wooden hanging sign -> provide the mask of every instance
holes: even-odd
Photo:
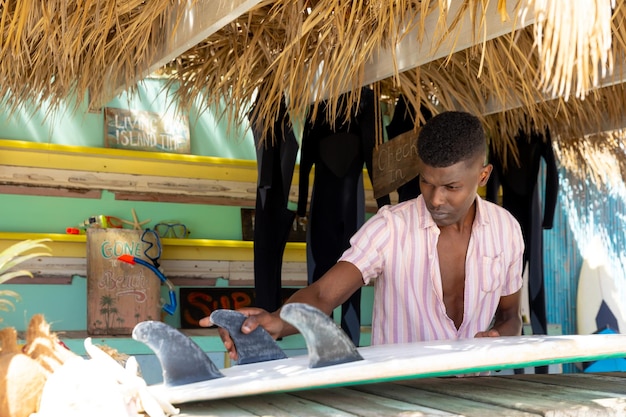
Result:
[[[187,115],[171,115],[145,111],[111,108],[106,107],[104,111],[105,121],[105,147],[149,151],[187,154],[191,152],[189,123]]]
[[[130,335],[136,323],[147,320],[160,320],[160,280],[154,273],[144,266],[138,264],[132,265],[116,260],[120,255],[127,254],[146,260],[144,256],[144,244],[141,240],[142,230],[102,229],[87,229],[87,332],[92,335]]]
[[[417,132],[412,130],[395,137],[374,149],[373,156],[373,183],[374,199],[387,195],[402,185],[415,178],[418,174]]]

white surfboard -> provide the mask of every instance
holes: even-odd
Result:
[[[308,355],[235,366],[221,370],[223,377],[206,381],[171,387],[162,384],[148,387],[157,395],[175,404],[195,401],[318,388],[440,376],[470,374],[486,371],[602,359],[626,356],[626,335],[615,334],[597,335],[531,336],[488,338],[364,347],[357,349],[364,360],[318,368],[310,368]]]
[[[577,334],[591,334],[608,327],[619,333],[626,333],[626,313],[624,303],[619,296],[620,292],[612,275],[608,269],[603,256],[599,255],[590,255],[585,258],[580,272],[577,293]]]
[[[282,307],[280,317],[298,329],[306,341],[307,355],[288,358],[266,331],[259,327],[249,334],[244,334],[240,331],[246,317],[242,313],[230,310],[217,310],[211,313],[211,321],[228,331],[237,349],[242,364],[220,370],[193,341],[179,331],[162,322],[150,321],[138,323],[133,330],[133,338],[150,346],[161,362],[164,383],[150,387],[154,394],[174,404],[197,401],[268,393],[440,376],[475,375],[487,371],[571,362],[583,362],[626,357],[626,335],[613,333],[605,334],[551,336],[526,336],[470,339],[373,346],[356,348],[347,336],[327,314],[307,304],[289,303]]]

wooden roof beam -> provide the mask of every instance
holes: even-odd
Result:
[[[608,74],[598,80],[598,85],[592,89],[608,87],[626,82],[626,61],[624,61],[619,64],[614,64],[614,69],[612,74]],[[497,99],[491,98],[485,104],[485,110],[482,115],[488,115],[518,108],[524,105],[522,101],[516,98],[504,103]],[[536,101],[537,103],[546,101],[550,101],[559,98],[557,95],[551,95],[545,94],[542,98]]]
[[[592,89],[604,88],[620,84],[626,82],[626,58],[622,57],[613,65],[613,74],[608,74],[598,80],[598,85]],[[521,100],[517,98],[512,98],[509,102],[503,103],[499,100],[492,98],[486,102],[483,115],[488,115],[501,112],[505,112],[511,110],[524,106]],[[606,132],[626,128],[626,117],[621,118],[618,122],[608,120],[607,115],[603,115],[600,131]],[[537,103],[541,102],[554,100],[559,98],[558,96],[545,94],[543,98],[536,101]],[[599,133],[595,126],[589,126],[589,129],[583,133],[585,136]]]
[[[512,1],[505,2],[509,19],[505,21],[501,20],[496,1],[489,2],[485,14],[484,31],[479,31],[478,23],[473,29],[469,11],[465,12],[463,18],[437,47],[438,38],[432,38],[433,34],[439,33],[437,26],[439,15],[436,10],[427,16],[424,27],[424,37],[422,42],[418,42],[418,28],[414,28],[402,38],[395,48],[395,57],[397,64],[397,72],[400,73],[473,46],[476,39],[480,42],[495,38],[530,25],[534,23],[533,13],[527,13],[522,21],[517,12],[528,7],[528,0],[520,0],[518,9],[518,2]],[[388,49],[382,49],[372,56],[370,63],[366,65],[364,79],[366,85],[393,76],[396,72],[393,59],[394,53]],[[456,1],[450,3],[447,22],[448,28],[464,2]]]

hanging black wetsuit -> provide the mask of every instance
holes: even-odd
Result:
[[[497,202],[498,187],[502,185],[502,204],[520,223],[525,244],[524,263],[528,268],[528,285],[531,326],[534,334],[547,334],[547,324],[545,300],[543,265],[543,229],[552,229],[559,185],[558,174],[549,131],[546,131],[545,140],[542,134],[533,132],[530,136],[520,131],[516,139],[519,158],[519,165],[510,157],[504,171],[502,162],[493,151],[492,160],[494,171],[487,185],[487,200]],[[538,181],[541,158],[546,162],[544,208],[542,217]],[[541,372],[548,370],[542,367]]]
[[[315,164],[315,175],[309,213],[308,229],[308,244],[312,258],[306,260],[313,265],[310,282],[316,281],[335,264],[341,255],[349,246],[349,240],[362,223],[358,212],[364,213],[364,202],[362,198],[362,176],[364,163],[371,174],[371,161],[375,138],[376,115],[373,90],[362,88],[359,107],[351,112],[351,117],[345,123],[341,116],[333,128],[326,120],[325,103],[321,103],[316,120],[308,120],[303,133],[300,169],[298,215],[304,217],[306,213],[309,184],[309,173]],[[342,305],[341,324],[343,329],[358,347],[360,336],[360,311],[361,291],[359,290]]]
[[[251,120],[252,129],[257,149],[258,178],[254,225],[254,262],[255,306],[274,312],[282,305],[282,266],[284,249],[296,214],[287,208],[289,192],[293,176],[298,148],[298,143],[292,130],[289,126],[285,103],[281,101],[280,113],[272,131],[268,135],[263,145],[259,145],[263,128],[262,124]]]

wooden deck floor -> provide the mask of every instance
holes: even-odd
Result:
[[[586,374],[573,374],[513,375],[464,378],[431,378],[337,388],[321,389],[264,395],[185,404],[179,405],[182,417],[288,416],[333,416],[337,417],[360,416],[364,417],[397,416],[407,417],[426,416],[456,416],[479,417],[504,416],[518,417],[543,416],[557,417],[564,416],[626,416],[626,373]]]

